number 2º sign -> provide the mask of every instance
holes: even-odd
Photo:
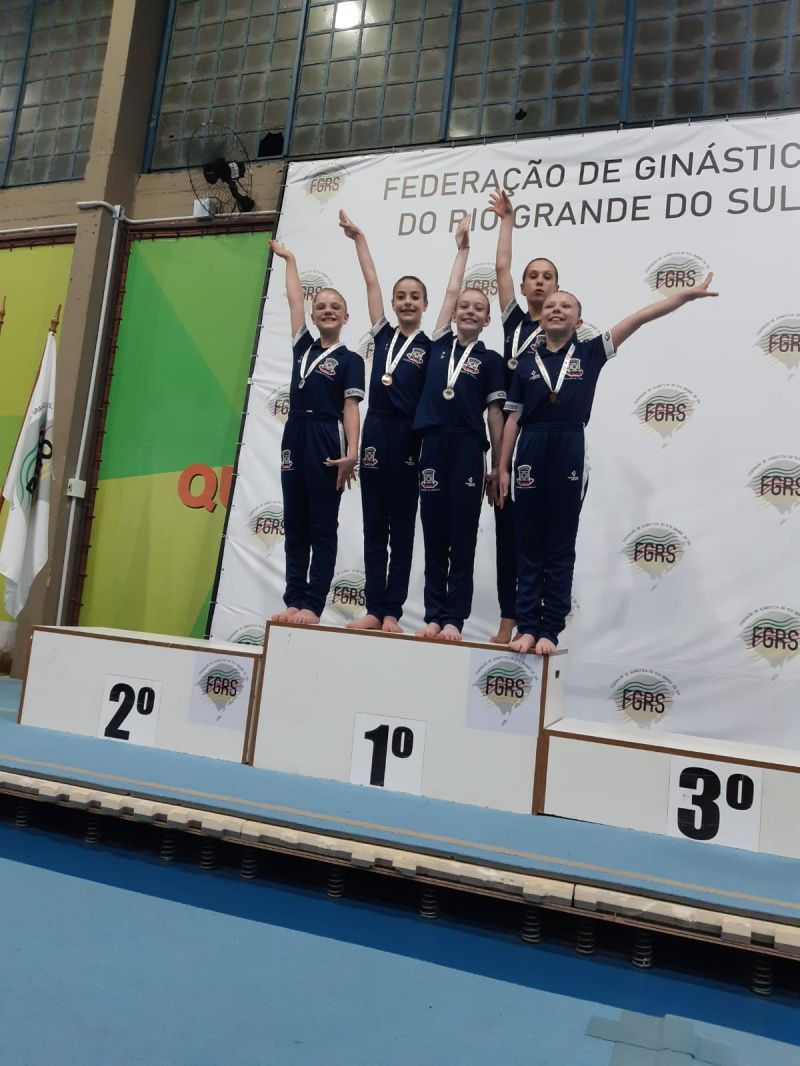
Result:
[[[122,741],[129,741],[135,744],[147,746],[155,746],[161,691],[161,682],[136,678],[108,675],[105,680],[103,697],[99,719],[98,737]]]
[[[350,783],[383,787],[391,790],[411,793],[419,795],[421,791],[423,762],[425,743],[426,723],[421,721],[362,713],[357,713],[355,717],[350,777]]]
[[[667,835],[686,838],[755,851],[759,850],[763,770],[757,767],[696,759],[689,756],[673,756],[671,763]]]

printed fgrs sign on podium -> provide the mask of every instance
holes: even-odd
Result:
[[[302,775],[349,782],[524,813],[532,811],[543,675],[549,664],[548,698],[558,704],[564,657],[546,661],[531,655],[516,655],[491,648],[315,627],[268,625],[265,651],[264,676],[252,755],[254,766]]]
[[[466,280],[483,288],[492,302],[486,345],[502,345],[494,268],[498,220],[487,208],[490,190],[505,185],[516,211],[513,270],[516,285],[529,258],[546,255],[558,265],[561,285],[583,300],[584,336],[612,325],[638,308],[700,283],[710,269],[720,297],[694,302],[638,331],[602,372],[587,437],[592,476],[581,519],[571,614],[561,644],[571,650],[569,714],[619,725],[634,737],[666,730],[800,749],[800,568],[796,564],[800,502],[800,306],[795,259],[800,229],[800,118],[795,114],[451,147],[291,163],[277,236],[296,254],[308,301],[321,286],[333,284],[345,295],[351,313],[342,338],[373,367],[364,285],[353,245],[338,229],[340,208],[365,230],[388,308],[392,284],[404,271],[422,277],[431,296],[423,326],[433,329],[455,250],[453,231],[463,210],[474,219]],[[284,563],[279,444],[288,413],[290,333],[282,262],[273,262],[211,632],[228,641],[261,639],[265,617],[282,606]],[[343,493],[336,574],[322,621],[339,626],[365,611],[361,509],[358,490]],[[465,637],[483,641],[496,631],[494,517],[485,506],[478,541],[473,609]],[[423,549],[419,527],[404,626],[412,632],[422,621]]]
[[[243,759],[248,727],[253,709],[260,650],[222,643],[103,629],[51,629],[42,627],[34,629],[20,719],[25,724],[105,739],[236,761]]]

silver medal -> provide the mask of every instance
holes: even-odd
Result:
[[[454,389],[450,387],[446,387],[443,391],[442,396],[447,400],[452,400],[455,395]]]
[[[381,381],[383,385],[388,387],[392,385],[393,381],[392,374],[386,373],[381,377]]]
[[[513,357],[507,361],[507,365],[509,369],[513,371],[517,368],[518,364],[518,359]]]

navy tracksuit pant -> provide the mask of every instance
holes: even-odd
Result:
[[[364,535],[365,591],[367,613],[381,620],[388,615],[400,619],[407,595],[411,569],[418,498],[417,459],[419,450],[418,435],[411,431],[411,418],[368,413],[364,424],[360,465],[360,477]]]
[[[344,453],[344,437],[341,423],[337,419],[312,416],[291,415],[285,426],[282,443],[281,479],[284,508],[286,575],[285,604],[289,607],[312,610],[317,616],[322,614],[334,572],[338,540],[338,514],[342,493],[336,490],[337,468],[325,465],[325,459],[341,457]]]
[[[471,610],[475,552],[484,485],[484,441],[474,431],[426,430],[423,435],[419,465],[420,514],[424,537],[425,557],[424,605],[426,622],[435,622],[442,626],[452,624],[461,629]]]
[[[503,509],[494,506],[496,551],[496,566],[498,599],[501,618],[516,619],[517,564],[516,551],[516,538],[514,522],[514,505],[510,496],[506,498]]]
[[[582,426],[533,425],[522,426],[514,461],[514,509],[518,571],[516,613],[518,631],[537,637],[546,637],[556,643],[571,607],[571,592],[579,518],[586,487],[584,430]]]

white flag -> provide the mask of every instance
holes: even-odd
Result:
[[[48,531],[52,477],[52,441],[55,388],[56,346],[54,332],[49,332],[42,361],[2,494],[10,506],[0,552],[0,573],[6,578],[4,604],[9,615],[15,619],[24,606],[33,580],[46,563],[48,556]]]

